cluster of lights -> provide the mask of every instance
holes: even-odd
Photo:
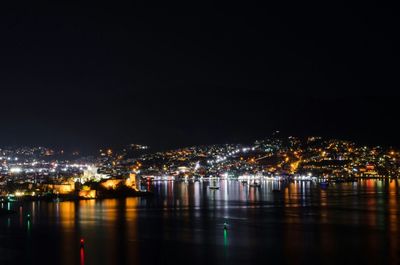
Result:
[[[13,157],[15,158],[11,157],[0,157],[0,160],[14,161],[18,161],[20,159],[17,157]]]
[[[251,150],[252,151],[256,150],[255,149],[255,147],[249,148],[251,147],[245,147],[247,148],[237,149],[235,150],[227,153],[227,156],[219,156],[218,154],[215,160],[208,160],[207,163],[210,164],[219,163],[227,160],[228,157],[235,155],[241,152],[244,153],[246,153]]]
[[[13,174],[28,173],[36,173],[51,172],[53,173],[57,171],[57,169],[62,170],[60,171],[66,172],[71,169],[87,170],[91,170],[92,169],[91,165],[81,164],[68,164],[61,167],[61,166],[56,163],[53,163],[50,168],[43,167],[39,168],[33,168],[31,167],[36,167],[39,163],[35,161],[27,165],[13,165],[4,168],[9,170],[7,171]]]

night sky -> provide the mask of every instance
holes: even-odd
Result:
[[[394,42],[398,32],[394,9],[370,2],[352,6],[338,3],[305,5],[258,6],[245,2],[235,2],[176,4],[158,4],[153,2],[148,5],[94,2],[86,4],[54,2],[43,5],[16,2],[14,6],[3,6],[0,10],[0,67],[1,111],[0,146],[15,145],[39,145],[86,150],[128,143],[142,143],[161,148],[213,143],[243,142],[267,136],[277,129],[288,135],[320,135],[353,140],[364,143],[400,146],[400,140],[396,129],[399,115],[398,68],[398,50]]]

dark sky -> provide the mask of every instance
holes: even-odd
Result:
[[[15,6],[2,6],[0,13],[0,66],[1,112],[0,145],[46,145],[87,150],[102,146],[135,142],[149,144],[158,147],[170,147],[196,144],[246,141],[266,136],[278,129],[289,135],[321,135],[355,140],[367,143],[400,145],[396,129],[399,113],[398,51],[394,41],[398,33],[394,9],[371,2],[351,6],[347,3],[296,5],[286,2],[281,6],[258,6],[246,1],[210,3],[186,1],[192,4],[159,4],[149,1],[148,6],[115,2],[67,3],[53,1],[43,5],[15,1]]]

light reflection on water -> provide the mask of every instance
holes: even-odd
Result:
[[[0,217],[0,264],[126,264],[229,264],[256,264],[267,261],[288,264],[352,264],[362,262],[368,264],[399,264],[399,182],[386,180],[363,180],[356,183],[333,184],[325,191],[313,182],[286,183],[273,181],[263,181],[260,187],[252,187],[233,180],[224,180],[219,183],[220,190],[208,190],[209,182],[155,182],[152,187],[155,197],[80,201],[54,203],[34,202],[3,204],[2,207],[18,210],[16,215]],[[79,242],[82,237],[85,241],[85,249],[81,250]],[[225,219],[229,224],[228,230],[222,229]]]

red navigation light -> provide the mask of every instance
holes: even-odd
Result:
[[[81,247],[85,246],[84,245],[84,239],[82,238],[81,237],[80,242]]]

